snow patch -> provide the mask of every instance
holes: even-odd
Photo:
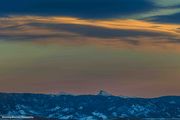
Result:
[[[92,112],[93,115],[97,117],[104,119],[103,120],[107,119],[107,115],[106,117],[103,113],[96,112]]]

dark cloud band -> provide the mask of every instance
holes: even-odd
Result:
[[[133,0],[133,3],[132,0],[1,0],[0,2],[0,6],[1,10],[0,11],[0,15],[36,15],[51,16],[55,15],[64,16],[70,16],[82,18],[92,18],[90,19],[97,18],[106,18],[123,17],[127,15],[144,12],[150,10],[154,7],[153,3],[148,0]]]
[[[9,30],[8,34],[1,34],[0,32],[0,39],[4,39],[7,41],[12,40],[25,41],[23,40],[30,41],[35,41],[45,39],[51,39],[55,38],[60,40],[62,39],[67,41],[70,40],[77,40],[74,38],[78,37],[79,39],[94,38],[101,40],[106,40],[110,41],[114,39],[126,42],[132,45],[138,45],[138,44],[142,39],[139,38],[157,38],[155,39],[151,39],[152,42],[158,42],[179,43],[179,41],[176,37],[172,36],[169,34],[161,32],[149,31],[144,31],[141,29],[137,30],[125,29],[114,29],[96,26],[85,25],[75,24],[67,24],[47,23],[40,23],[32,22],[34,23],[30,23],[18,26],[18,25],[13,26],[4,28],[1,30]],[[24,32],[23,28],[27,28],[32,31],[37,31],[36,34],[29,32],[28,33]],[[45,33],[38,31],[39,29],[43,30],[47,30],[50,32]],[[19,32],[15,34],[10,34],[16,32],[14,31],[19,31]],[[29,28],[33,28],[31,29],[29,29]]]

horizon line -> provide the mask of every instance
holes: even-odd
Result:
[[[82,94],[70,93],[66,92],[54,93],[45,93],[41,92],[43,93],[38,92],[40,93],[36,92],[38,93],[32,92],[0,92],[0,94],[27,94],[42,95],[47,95],[62,96],[89,96],[87,95],[94,96],[100,96],[109,97],[113,97],[128,98],[133,98],[148,99],[160,98],[165,97],[180,97],[180,95],[165,95],[150,97],[136,96],[132,96],[118,95],[114,95],[110,93],[108,92],[106,93],[109,93],[110,94],[106,95],[100,94],[100,93],[102,90],[97,91],[97,94],[91,94],[93,93],[86,94]],[[102,92],[106,92],[106,91],[103,90],[104,91]]]

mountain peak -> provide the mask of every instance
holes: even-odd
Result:
[[[103,90],[100,90],[97,95],[104,96],[111,96],[113,95]]]

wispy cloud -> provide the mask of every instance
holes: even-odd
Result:
[[[176,24],[165,24],[149,22],[144,21],[140,20],[118,19],[104,20],[92,20],[82,19],[70,17],[48,17],[26,16],[15,16],[13,17],[6,17],[0,19],[1,23],[0,32],[0,38],[4,40],[29,41],[34,41],[38,42],[47,41],[50,43],[56,42],[77,43],[75,44],[86,42],[90,43],[101,44],[107,44],[111,45],[120,46],[124,43],[134,46],[134,45],[139,47],[140,45],[159,46],[161,47],[174,45],[179,47],[180,40],[179,42],[180,34],[179,29],[180,25]]]
[[[169,23],[180,24],[180,12],[178,13],[166,15],[163,15],[155,16],[148,18],[152,21],[162,23]]]

